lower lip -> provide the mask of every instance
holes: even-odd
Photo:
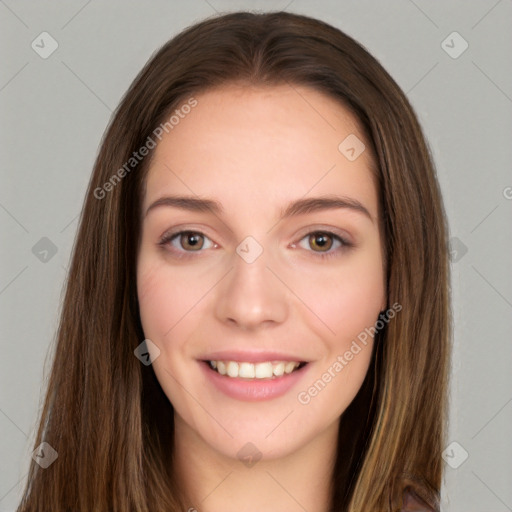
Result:
[[[279,397],[287,393],[304,375],[307,371],[310,365],[309,363],[292,373],[271,379],[251,379],[233,378],[219,374],[218,372],[210,368],[208,362],[200,361],[200,365],[208,380],[219,390],[228,396],[235,399],[246,401],[259,401],[268,400]]]

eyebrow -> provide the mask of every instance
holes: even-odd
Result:
[[[373,222],[373,217],[365,206],[359,201],[353,198],[330,195],[318,197],[299,199],[292,202],[283,210],[279,213],[281,218],[285,218],[322,211],[333,209],[346,209],[360,213],[366,216]],[[146,211],[145,216],[152,210],[158,207],[165,206],[179,208],[193,212],[200,212],[211,213],[217,215],[222,215],[224,210],[221,204],[215,200],[190,196],[166,196],[157,200],[150,205]]]

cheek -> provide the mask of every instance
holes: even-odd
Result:
[[[363,346],[359,343],[361,352],[352,355],[350,361],[346,359],[345,352],[338,352],[311,374],[308,379],[297,393],[295,400],[298,405],[304,423],[310,422],[315,423],[320,417],[323,425],[328,425],[338,420],[343,413],[352,402],[359,391],[367,374],[371,357],[373,342]]]
[[[139,265],[137,276],[137,284],[141,322],[146,338],[162,340],[164,335],[178,322],[182,312],[183,304],[188,302],[187,294],[192,294],[191,289],[179,285],[179,275],[173,277],[163,263],[153,263],[142,260]]]
[[[161,266],[156,264],[151,264],[143,260],[138,264],[137,277],[137,285],[140,316],[145,335],[149,339],[156,338],[156,333],[161,333],[164,328],[164,321],[173,321],[167,315],[175,309],[173,304],[175,295],[168,293],[166,281],[162,277]]]
[[[196,326],[205,313],[203,309],[206,303],[203,298],[213,286],[215,282],[211,275],[197,269],[173,268],[163,260],[148,257],[140,260],[137,272],[137,285],[141,323],[146,337],[156,342],[161,350],[167,350],[170,340],[188,339],[188,330]],[[171,344],[175,348],[180,344],[175,341]]]
[[[341,269],[334,278],[332,274],[321,279],[317,274],[314,288],[309,286],[310,293],[308,299],[314,308],[315,317],[321,318],[321,324],[311,316],[310,328],[323,334],[322,338],[324,346],[323,357],[315,365],[315,371],[311,373],[296,397],[303,414],[312,420],[321,416],[328,423],[337,419],[345,410],[356,396],[367,374],[374,344],[374,328],[382,308],[385,288],[379,262],[374,263],[368,260],[366,265],[347,267],[346,271]]]
[[[319,327],[318,331],[329,345],[333,345],[340,350],[366,328],[374,325],[385,302],[385,286],[381,260],[375,256],[374,252],[369,251],[367,256],[363,255],[358,255],[343,261],[337,266],[331,265],[311,273],[304,273],[296,279],[294,290],[313,313],[309,316]]]

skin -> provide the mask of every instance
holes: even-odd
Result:
[[[337,148],[350,133],[365,140],[354,117],[336,101],[311,88],[294,86],[253,87],[229,85],[194,96],[199,104],[159,142],[149,169],[143,205],[142,236],[138,256],[137,281],[141,320],[145,334],[161,351],[153,363],[154,373],[175,410],[175,469],[188,506],[204,511],[326,511],[337,442],[339,419],[360,388],[368,369],[373,341],[370,337],[366,346],[307,404],[300,403],[296,397],[324,374],[365,328],[375,325],[380,311],[386,309],[386,294],[376,188],[373,177],[369,149],[351,162]],[[305,376],[284,396],[258,402],[243,401],[226,396],[209,383],[197,359],[209,351],[225,349],[255,349],[278,350],[297,355],[309,362]],[[335,208],[282,219],[279,212],[293,200],[334,194],[358,200],[371,216],[346,208]],[[173,206],[158,206],[145,213],[154,200],[172,194],[214,199],[222,204],[225,213],[192,212]],[[264,251],[253,263],[247,263],[235,250],[248,235],[254,238]],[[187,245],[190,238],[178,236],[162,247],[158,241],[172,229],[203,232],[195,246]],[[260,461],[248,468],[236,454],[249,441],[262,453]],[[335,237],[327,237],[325,248],[309,233],[332,231],[355,244],[345,249]],[[324,251],[334,255],[330,258],[320,258]],[[178,260],[178,253],[189,257]]]

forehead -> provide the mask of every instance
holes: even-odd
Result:
[[[171,193],[215,197],[238,208],[242,206],[262,207],[272,202],[283,202],[312,193],[337,193],[357,196],[358,200],[369,203],[368,207],[376,216],[376,193],[372,168],[374,163],[368,147],[355,159],[347,158],[347,144],[359,152],[365,143],[358,121],[341,103],[311,88],[293,85],[254,87],[232,85],[218,88],[194,95],[197,105],[179,116],[179,122],[166,132],[156,147],[147,177],[143,209],[162,194]]]

